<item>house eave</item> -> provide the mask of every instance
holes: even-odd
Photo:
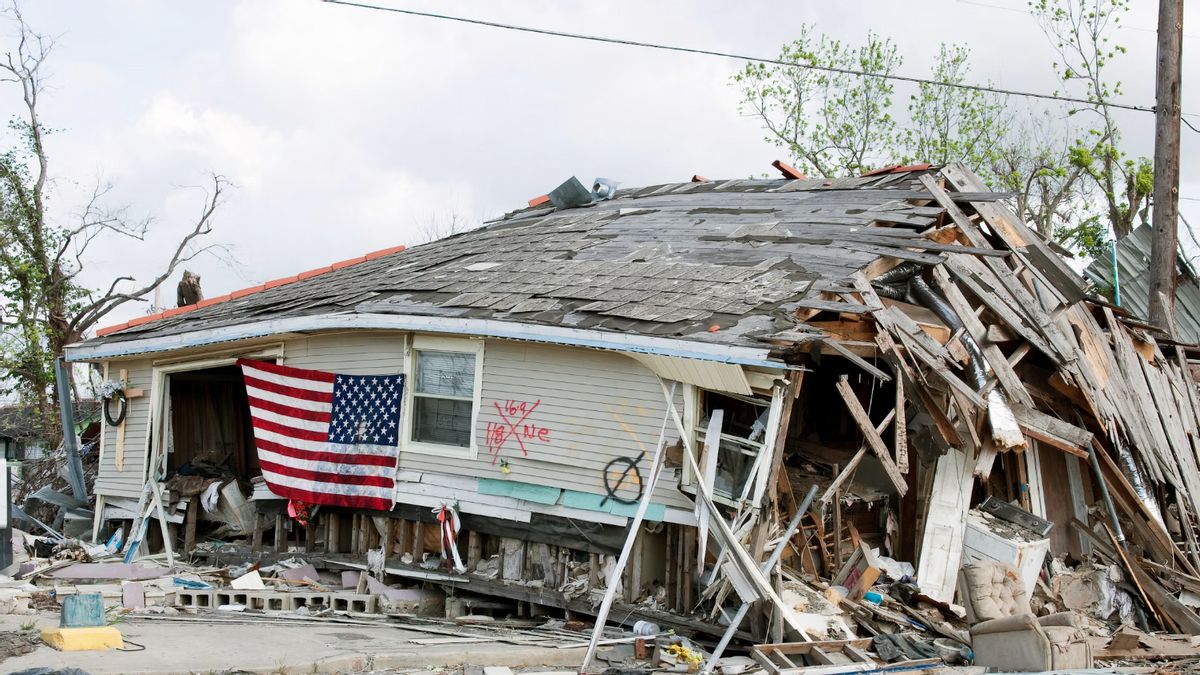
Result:
[[[787,364],[769,357],[769,349],[729,345],[617,332],[471,318],[354,312],[279,318],[197,330],[177,334],[101,342],[87,341],[66,346],[67,361],[94,361],[170,351],[281,334],[353,329],[410,331],[532,341],[545,343],[694,359],[783,370],[788,368]]]

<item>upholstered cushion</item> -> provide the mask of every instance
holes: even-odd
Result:
[[[1043,626],[1043,631],[1051,643],[1052,647],[1064,651],[1068,648],[1069,644],[1079,638],[1079,630],[1073,627],[1061,626]]]
[[[979,562],[966,565],[962,568],[967,595],[976,621],[987,621],[1030,611],[1028,600],[1015,570],[1008,566],[992,562]]]

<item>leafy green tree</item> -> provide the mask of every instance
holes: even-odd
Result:
[[[214,247],[196,247],[193,241],[211,232],[213,217],[228,183],[214,174],[195,225],[182,237],[159,275],[139,283],[133,273],[116,277],[104,289],[91,289],[80,281],[90,247],[99,237],[114,236],[143,242],[150,222],[129,220],[124,209],[104,206],[112,185],[98,183],[84,209],[70,218],[50,209],[53,183],[47,141],[52,132],[41,120],[39,105],[45,90],[44,65],[53,48],[54,41],[30,29],[15,4],[6,12],[17,27],[16,47],[0,58],[0,80],[19,94],[21,111],[9,124],[10,136],[18,140],[0,156],[0,346],[0,386],[37,410],[50,438],[54,438],[59,422],[55,411],[54,362],[66,345],[75,342],[113,310],[129,301],[141,301],[181,264]]]
[[[902,62],[895,45],[873,33],[869,33],[865,45],[855,47],[823,35],[815,38],[811,27],[804,26],[798,39],[782,47],[778,60],[789,63],[821,66],[827,70],[755,63],[748,64],[731,79],[742,92],[741,112],[759,117],[767,133],[766,140],[787,150],[799,169],[808,173],[829,177],[858,174],[875,166],[894,148],[897,140],[896,122],[893,116],[893,83],[882,77],[860,77],[845,71],[859,71],[881,75],[893,75]]]
[[[1122,93],[1120,81],[1109,80],[1107,69],[1113,59],[1127,52],[1126,48],[1113,43],[1110,34],[1130,8],[1130,0],[1032,0],[1030,9],[1059,57],[1052,67],[1067,91],[1085,98],[1090,103],[1071,108],[1068,114],[1079,119],[1086,130],[1075,139],[1070,151],[1069,164],[1089,181],[1098,199],[1099,212],[1092,210],[1072,228],[1062,229],[1061,235],[1086,248],[1086,242],[1105,241],[1109,229],[1117,240],[1128,235],[1137,222],[1147,223],[1153,182],[1153,168],[1150,160],[1143,157],[1133,158],[1121,149],[1122,135],[1110,103]],[[1087,202],[1078,207],[1089,208]]]
[[[939,164],[962,160],[989,183],[994,182],[992,172],[1000,156],[1001,145],[1009,132],[1006,97],[984,91],[943,86],[922,81],[908,104],[908,122],[902,136],[905,162],[921,161]],[[958,85],[968,84],[970,50],[964,46],[942,44],[932,69],[931,79],[937,82]]]

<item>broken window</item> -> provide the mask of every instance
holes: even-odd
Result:
[[[479,350],[480,344],[466,341],[419,340],[413,349],[412,368],[411,428],[409,438],[413,443],[464,448],[472,448],[472,440],[479,367],[482,355]]]
[[[718,501],[724,501],[733,505],[749,497],[764,441],[763,437],[768,423],[771,400],[699,390],[699,423],[694,429],[697,447],[702,449],[709,425],[715,411],[722,410],[722,422],[715,471],[712,479],[714,494]]]

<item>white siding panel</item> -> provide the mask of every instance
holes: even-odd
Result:
[[[611,352],[504,341],[487,341],[484,356],[481,408],[476,433],[480,451],[475,460],[445,459],[425,454],[401,452],[401,468],[540,484],[604,495],[604,467],[613,459],[644,454],[638,468],[646,479],[666,410],[658,378],[642,364],[625,355]],[[655,493],[655,501],[680,508],[691,509],[691,501],[667,481]],[[667,425],[669,442],[677,437],[673,423]],[[510,473],[500,471],[499,459],[507,460]],[[512,436],[510,422],[516,425],[520,438]],[[500,428],[503,442],[497,440],[495,430]],[[489,439],[489,424],[494,432]]]
[[[284,364],[289,366],[352,375],[395,374],[404,372],[404,354],[405,334],[398,332],[362,332],[319,335],[286,342],[284,350]]]
[[[142,388],[144,395],[129,400],[129,406],[125,421],[124,453],[123,470],[118,472],[116,465],[116,449],[117,429],[105,424],[98,472],[93,491],[98,495],[138,498],[141,494],[146,468],[146,440],[150,424],[150,410],[152,371],[151,361],[114,362],[109,364],[109,379],[116,380],[121,369],[127,370],[128,388]]]

